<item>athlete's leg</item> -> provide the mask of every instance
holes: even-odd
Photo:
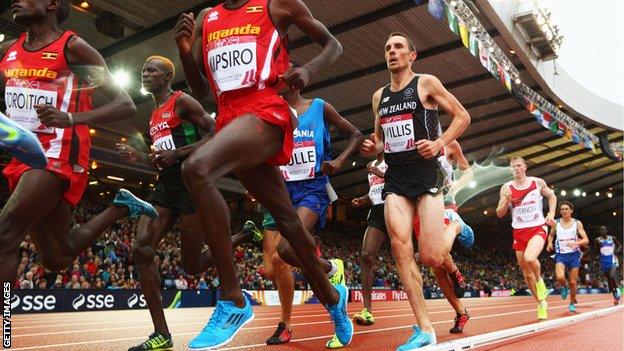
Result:
[[[424,331],[430,333],[434,332],[433,328],[429,320],[423,293],[423,286],[422,277],[414,259],[414,248],[412,242],[412,227],[414,211],[416,207],[412,201],[404,197],[393,194],[388,194],[385,198],[385,203],[384,214],[389,235],[391,239],[391,246],[393,255],[396,261],[399,275],[405,292],[408,296],[409,301],[419,326]],[[442,209],[440,212],[438,224],[443,225]]]
[[[201,221],[204,234],[213,256],[219,277],[222,300],[231,300],[239,307],[244,306],[245,302],[242,293],[236,274],[232,253],[233,249],[230,231],[230,214],[226,202],[215,184],[218,179],[233,171],[252,168],[262,164],[280,151],[282,146],[283,132],[279,126],[271,125],[252,115],[246,114],[235,119],[209,140],[192,153],[184,162],[182,168],[183,179],[192,198]],[[290,204],[287,193],[283,202]],[[286,189],[282,186],[282,191],[286,194]],[[298,221],[293,210],[294,219]],[[274,192],[280,190],[273,188]]]
[[[445,297],[449,303],[453,308],[457,314],[465,314],[465,309],[460,299],[456,297],[454,292],[453,285],[448,275],[449,274],[444,267],[439,267],[433,270],[436,279]]]
[[[569,271],[569,280],[568,280],[570,292],[570,299],[571,303],[575,303],[573,302],[576,301],[577,289],[577,281],[579,270],[578,266],[577,268],[571,268]]]
[[[418,251],[420,255],[420,260],[423,264],[432,268],[436,268],[443,264],[447,254],[451,251],[452,246],[456,236],[456,230],[455,226],[444,226],[444,207],[442,193],[435,196],[424,195],[419,198],[417,204],[417,212],[420,219],[420,235],[418,241]]]
[[[386,239],[386,234],[374,227],[367,227],[363,240],[362,249],[362,260],[361,273],[362,291],[364,307],[371,311],[372,311],[372,301],[371,294],[374,278],[374,269],[376,260],[376,256],[379,250]]]
[[[612,293],[616,291],[617,287],[616,277],[617,269],[617,268],[614,264],[612,267],[608,269],[605,273],[605,275],[607,279],[609,291],[610,292]]]
[[[524,279],[533,297],[539,302],[537,295],[537,291],[535,283],[536,281],[534,274],[531,268],[525,261],[525,255],[523,251],[515,251],[518,264],[523,274]]]
[[[277,231],[270,231],[266,230],[263,245],[263,260],[267,277],[276,283],[281,305],[281,321],[289,331],[291,329],[291,325],[292,304],[294,292],[294,278],[292,272],[291,267],[280,258],[277,252],[277,248],[282,238]]]
[[[531,270],[535,279],[536,284],[542,280],[541,273],[541,268],[540,263],[538,259],[539,255],[542,251],[544,246],[545,240],[542,236],[538,235],[533,235],[529,240],[526,248],[524,252],[524,259],[525,263]]]
[[[565,266],[562,262],[557,262],[555,265],[555,274],[556,280],[560,287],[561,288],[565,288],[566,286],[565,273]]]
[[[278,229],[283,238],[287,240],[303,270],[310,279],[310,284],[315,294],[321,303],[333,305],[337,304],[339,300],[338,293],[327,278],[320,261],[316,254],[316,245],[313,237],[303,226],[299,217],[292,205],[283,180],[278,168],[264,163],[249,170],[236,172],[237,177],[255,198],[268,209],[275,219]]]
[[[155,331],[163,335],[171,335],[166,322],[161,299],[161,279],[157,265],[154,260],[156,249],[161,240],[170,230],[176,221],[178,216],[169,209],[161,206],[155,206],[159,216],[155,219],[149,217],[144,215],[140,217],[137,229],[137,235],[132,248],[132,256],[139,272],[139,280],[151,317]]]

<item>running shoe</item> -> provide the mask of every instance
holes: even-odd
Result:
[[[334,323],[335,334],[338,339],[343,345],[347,345],[351,342],[354,332],[354,328],[352,322],[347,313],[348,289],[344,284],[335,284],[334,287],[339,295],[339,300],[337,304],[332,306],[328,305],[325,306],[330,314],[333,325]]]
[[[152,218],[157,218],[158,214],[154,207],[150,204],[140,199],[133,194],[129,191],[123,188],[118,190],[113,202],[117,206],[126,206],[129,210],[129,218],[134,219],[138,218],[142,214],[146,215]]]
[[[331,349],[338,349],[344,347],[344,345],[339,341],[338,337],[334,334],[334,335],[326,344],[326,348]]]
[[[577,311],[575,305],[571,303],[570,305],[569,303],[569,312],[574,313],[578,312]]]
[[[253,221],[249,220],[248,220],[244,223],[243,227],[243,231],[246,232],[251,233],[252,237],[252,241],[256,243],[259,243],[263,241],[264,235],[262,231],[258,229],[258,228]]]
[[[469,248],[473,246],[474,242],[474,233],[473,229],[462,220],[460,220],[461,231],[458,237],[460,244],[466,248]]]
[[[424,332],[417,326],[413,326],[414,333],[408,340],[405,344],[399,346],[395,351],[408,351],[417,349],[424,346],[434,344],[437,342],[435,333],[428,333]]]
[[[346,286],[345,274],[343,261],[339,259],[331,259],[330,262],[331,262],[333,266],[337,267],[337,269],[335,273],[330,277],[330,280],[333,285],[338,285],[340,284]]]
[[[287,329],[285,323],[281,322],[279,322],[277,328],[275,332],[270,338],[266,340],[266,344],[269,345],[274,345],[283,344],[288,342],[291,340],[292,332],[292,331]]]
[[[564,301],[567,297],[569,292],[569,288],[566,286],[564,286],[561,290],[561,297]]]
[[[47,165],[47,158],[40,142],[35,134],[9,118],[0,112],[0,148],[6,151],[23,163],[32,168],[39,169],[45,169]]]
[[[158,350],[167,350],[173,348],[173,343],[171,335],[166,335],[156,332],[150,334],[147,340],[140,344],[132,347],[127,350],[130,351],[135,351]]]
[[[613,293],[614,298],[613,303],[614,305],[618,305],[620,301],[621,297],[621,293],[620,295],[619,289],[616,289]]]
[[[544,280],[540,278],[541,279],[537,282],[536,283],[536,287],[538,300],[544,300],[546,299],[548,295],[548,291],[545,285],[545,284]]]
[[[450,329],[449,332],[454,334],[463,332],[464,327],[470,318],[470,317],[467,311],[465,309],[464,314],[456,314],[456,316],[454,320],[455,322],[453,328]]]
[[[538,303],[538,310],[537,308],[538,316],[538,320],[545,320],[548,318],[547,314],[547,310],[548,304],[546,301],[547,300],[543,300]]]
[[[254,318],[254,314],[250,302],[245,297],[245,306],[241,308],[235,306],[232,301],[218,301],[215,309],[208,323],[198,335],[188,343],[188,350],[210,350],[218,348],[229,343],[243,326],[251,322]]]
[[[467,290],[467,285],[464,280],[463,276],[459,270],[456,271],[448,274],[453,284],[453,289],[454,293],[457,298],[463,298],[466,290]]]
[[[367,326],[371,325],[375,323],[374,317],[371,311],[366,308],[363,308],[361,312],[353,314],[353,319],[356,323],[360,325]]]

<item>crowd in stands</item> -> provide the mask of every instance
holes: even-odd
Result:
[[[38,258],[35,245],[28,235],[21,244],[17,280],[14,287],[25,289],[129,289],[140,288],[137,269],[134,265],[131,252],[138,220],[121,219],[100,237],[98,242],[74,260],[73,264],[62,272],[50,272],[42,267]],[[477,244],[472,250],[456,248],[452,254],[471,289],[484,291],[500,289],[522,291],[526,286],[511,249],[511,235],[500,240],[480,240],[477,230]],[[179,228],[177,224],[159,245],[155,259],[161,274],[162,287],[168,289],[207,289],[217,287],[219,283],[215,270],[209,269],[200,275],[192,276],[185,272],[181,264]],[[323,256],[329,258],[341,258],[345,263],[347,283],[351,288],[360,288],[361,252],[363,228],[341,229],[325,229],[319,235]],[[254,290],[275,289],[274,283],[265,277],[262,261],[262,249],[257,245],[245,244],[236,248],[234,253],[238,276],[244,289]],[[387,242],[377,255],[374,286],[379,288],[400,289],[400,282],[389,247]],[[75,211],[75,225],[82,224],[110,204],[110,197],[88,194]],[[590,280],[580,283],[580,287],[604,287],[605,283],[596,261],[592,259],[589,274]],[[540,258],[547,286],[554,286],[554,261],[545,251]],[[432,273],[426,267],[423,271],[423,280],[426,291],[439,291]],[[233,232],[239,231],[246,217],[233,212]],[[305,277],[295,269],[296,289],[306,289]],[[258,216],[251,214],[257,221]]]

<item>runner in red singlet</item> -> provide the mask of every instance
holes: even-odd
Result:
[[[555,225],[554,218],[557,199],[555,194],[547,185],[543,179],[526,176],[527,165],[522,157],[513,157],[510,161],[510,167],[514,179],[501,187],[499,203],[496,212],[498,217],[504,217],[510,208],[511,210],[513,234],[513,250],[515,251],[518,263],[523,273],[527,286],[538,303],[538,320],[547,319],[547,304],[546,299],[548,292],[541,276],[540,265],[538,257],[544,246],[547,236],[547,225],[551,226]],[[548,198],[549,214],[544,218],[542,204],[543,197]]]
[[[216,265],[221,285],[221,294],[215,311],[208,324],[198,336],[189,343],[189,349],[215,348],[229,343],[242,326],[253,319],[253,312],[248,301],[244,298],[235,274],[229,225],[230,219],[227,205],[214,183],[227,173],[234,172],[249,192],[275,216],[277,228],[293,249],[307,276],[316,296],[332,315],[337,336],[347,345],[353,336],[353,326],[346,313],[347,289],[340,284],[333,287],[325,275],[315,251],[314,239],[304,228],[291,203],[282,178],[277,166],[288,162],[293,148],[294,119],[287,102],[277,94],[284,83],[296,90],[304,88],[312,74],[334,61],[341,52],[341,46],[323,24],[313,18],[302,0],[229,0],[213,8],[202,10],[196,22],[192,14],[183,14],[176,26],[176,39],[187,81],[195,97],[201,101],[212,89],[218,105],[217,134],[189,156],[182,166],[183,177],[200,216]],[[321,53],[301,67],[290,68],[287,47],[287,32],[291,25],[295,25],[322,47]]]
[[[32,169],[14,158],[2,171],[13,193],[0,214],[0,280],[14,281],[17,271],[17,255],[20,242],[29,231],[38,249],[38,253],[45,268],[55,271],[65,269],[79,253],[92,244],[98,235],[119,219],[128,215],[135,217],[142,213],[157,216],[153,207],[135,197],[125,189],[119,191],[112,206],[81,226],[70,230],[72,209],[80,200],[87,184],[90,142],[89,125],[107,123],[132,117],[136,108],[127,93],[115,86],[105,61],[96,50],[72,32],[59,29],[57,25],[69,16],[69,4],[67,0],[12,1],[11,12],[16,23],[28,29],[19,38],[0,45],[0,62],[1,88],[8,117],[36,134],[44,149],[48,162],[46,169]],[[91,95],[96,86],[111,101],[95,109],[91,104]]]

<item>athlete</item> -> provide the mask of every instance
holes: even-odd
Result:
[[[418,325],[413,327],[414,333],[398,350],[407,350],[436,343],[435,331],[428,317],[422,287],[422,277],[414,259],[414,248],[412,242],[412,224],[415,213],[422,219],[418,246],[422,263],[434,269],[441,265],[449,252],[457,235],[443,226],[444,206],[442,192],[442,174],[436,159],[445,146],[460,136],[470,123],[470,116],[453,95],[448,92],[435,76],[417,74],[411,69],[417,55],[413,41],[400,32],[390,33],[384,48],[386,63],[391,75],[391,82],[375,92],[372,99],[373,111],[375,115],[375,140],[365,140],[361,151],[364,156],[372,157],[383,150],[388,169],[385,174],[385,186],[383,192],[385,203],[384,215],[391,240],[392,251],[396,261],[400,279],[407,294]],[[438,108],[444,110],[451,118],[452,122],[443,134],[439,125]],[[473,241],[470,237],[458,236],[460,241]]]
[[[341,168],[349,157],[358,151],[362,141],[362,133],[338,113],[332,105],[319,98],[311,99],[304,99],[298,90],[286,88],[279,93],[297,113],[298,126],[294,131],[294,146],[289,163],[280,167],[290,199],[305,229],[311,233],[317,228],[324,228],[327,209],[331,202],[328,192],[330,185],[328,176],[332,175]],[[293,266],[302,267],[287,240],[271,238],[265,242],[264,248],[269,257],[275,259],[274,253],[278,252],[278,258]],[[268,345],[280,344],[290,341],[292,331],[290,327],[290,314],[293,306],[286,306],[286,300],[282,305],[282,318],[273,336],[266,341]],[[325,273],[331,276],[333,284],[344,284],[344,265],[340,259],[327,260],[320,258]],[[330,126],[334,127],[343,135],[348,137],[347,147],[333,160],[331,155]],[[281,288],[278,282],[277,289],[286,289],[279,294],[295,293],[290,286]],[[279,243],[272,247],[271,243]]]
[[[601,225],[598,229],[599,236],[595,240],[595,249],[599,258],[600,266],[601,270],[607,279],[608,287],[614,298],[613,302],[615,306],[620,303],[621,296],[617,286],[616,277],[618,265],[618,261],[616,255],[621,250],[622,246],[618,240],[613,236],[609,235],[606,227]]]
[[[369,192],[363,196],[352,200],[352,205],[357,208],[369,203],[372,205],[367,217],[367,227],[363,238],[361,262],[361,272],[362,296],[364,307],[361,311],[353,315],[353,318],[357,324],[368,326],[375,323],[374,317],[372,311],[372,289],[374,277],[374,273],[373,269],[376,259],[377,254],[387,237],[387,231],[384,214],[384,201],[382,197],[382,193],[385,182],[384,178],[387,166],[384,161],[382,152],[377,155],[376,159],[367,164],[367,168],[369,187]]]
[[[561,201],[559,207],[561,217],[551,229],[548,238],[547,252],[555,251],[555,275],[558,283],[561,288],[561,296],[565,301],[569,291],[570,297],[569,311],[574,313],[576,310],[577,281],[581,259],[581,254],[580,247],[588,244],[589,240],[583,226],[582,222],[572,217],[574,207],[572,203],[568,201]],[[566,268],[568,271],[568,286],[566,285],[565,274]]]
[[[511,208],[513,235],[513,248],[515,252],[518,264],[521,269],[528,288],[538,303],[538,319],[543,320],[547,319],[547,301],[548,291],[541,276],[541,269],[538,257],[543,249],[547,236],[547,226],[555,226],[554,213],[557,203],[556,196],[543,179],[526,175],[527,165],[522,157],[512,157],[510,161],[510,168],[514,179],[501,186],[499,202],[496,211],[497,216],[502,219]],[[542,201],[544,196],[548,201],[548,214],[544,219]]]
[[[250,303],[244,298],[235,273],[229,227],[229,212],[223,197],[215,186],[215,180],[233,171],[251,194],[274,215],[279,232],[288,241],[310,282],[315,295],[331,314],[336,333],[343,344],[349,344],[353,335],[353,326],[346,312],[348,292],[343,284],[332,285],[326,276],[315,250],[314,239],[302,224],[291,202],[279,170],[276,166],[287,164],[291,157],[293,146],[293,131],[296,121],[287,102],[277,94],[284,84],[294,90],[303,89],[308,83],[310,76],[335,60],[342,50],[341,46],[324,25],[313,18],[302,0],[229,0],[211,9],[205,9],[200,13],[196,23],[192,14],[183,14],[175,27],[176,39],[187,81],[195,97],[201,101],[212,90],[216,98],[219,112],[215,136],[194,151],[182,165],[182,175],[198,213],[219,274],[221,293],[216,309],[206,327],[188,346],[190,350],[220,347],[230,342],[241,327],[254,319]],[[286,35],[291,25],[295,25],[322,47],[321,53],[301,67],[289,67]]]
[[[201,144],[199,130],[203,131],[206,138],[211,136],[214,131],[214,121],[194,98],[180,91],[172,91],[171,85],[175,76],[175,66],[170,59],[160,56],[152,56],[147,58],[142,68],[142,85],[153,97],[155,104],[149,123],[149,131],[154,152],[153,159],[126,144],[118,144],[117,149],[123,160],[130,162],[140,162],[158,167],[158,179],[147,200],[154,205],[159,215],[156,220],[142,215],[139,221],[136,240],[133,242],[132,255],[139,271],[139,279],[154,326],[154,332],[142,343],[129,349],[129,351],[154,350],[173,347],[173,341],[166,322],[161,302],[160,290],[161,282],[159,271],[154,259],[156,248],[178,219],[180,220],[182,266],[188,274],[195,275],[214,265],[209,250],[202,250],[204,239],[197,215],[181,177],[181,162],[195,149]],[[236,247],[251,235],[242,231],[233,238]]]
[[[457,212],[458,207],[455,201],[455,196],[472,178],[473,172],[467,160],[459,143],[455,139],[445,147],[442,154],[437,159],[444,176],[444,224],[446,230],[450,230],[457,235],[474,238],[474,234],[472,228],[466,224]],[[449,252],[446,256],[442,265],[432,270],[437,281],[445,297],[456,313],[453,327],[448,331],[452,333],[461,333],[470,317],[466,309],[460,300],[464,295],[467,286],[462,275]],[[413,226],[416,239],[419,239],[420,222],[417,214],[415,214]],[[454,165],[461,171],[461,176],[454,181]],[[460,242],[463,246],[470,247],[474,244],[474,239]]]
[[[69,2],[65,0],[12,1],[10,11],[16,23],[27,29],[19,38],[0,44],[0,64],[1,84],[7,116],[24,128],[34,132],[42,145],[48,160],[46,168],[34,169],[14,158],[4,169],[2,174],[7,178],[12,194],[0,214],[0,280],[14,282],[17,272],[17,256],[21,240],[29,233],[37,247],[39,257],[46,268],[52,271],[62,271],[103,232],[119,219],[128,216],[135,219],[142,213],[156,218],[157,214],[151,205],[142,201],[123,188],[118,191],[112,206],[79,227],[70,229],[73,209],[80,200],[87,184],[90,146],[89,125],[96,125],[131,118],[137,109],[125,91],[115,86],[105,61],[95,49],[72,32],[59,29],[58,25],[69,17]],[[105,104],[93,109],[90,97],[96,87],[110,100]]]

